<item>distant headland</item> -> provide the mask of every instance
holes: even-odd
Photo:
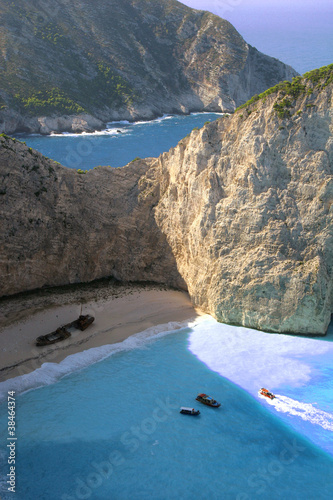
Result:
[[[174,0],[161,0],[157,1],[139,0],[83,1],[80,9],[72,2],[58,0],[51,10],[42,0],[21,2],[19,13],[15,3],[0,0],[2,23],[0,87],[0,132],[9,133],[22,132],[46,134],[67,131],[78,133],[102,129],[107,121],[149,119],[168,113],[188,113],[194,111],[232,111],[253,96],[284,80],[289,80],[297,74],[292,68],[273,58],[265,55],[249,45],[229,22],[205,11],[194,10]]]

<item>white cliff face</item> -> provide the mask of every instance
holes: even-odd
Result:
[[[221,321],[271,331],[310,334],[325,334],[333,307],[333,129],[332,84],[310,94],[309,83],[304,92],[295,100],[291,99],[292,117],[280,119],[273,106],[281,102],[283,95],[273,94],[244,109],[195,131],[167,153],[156,159],[140,160],[120,169],[98,168],[83,175],[60,166],[11,139],[1,138],[0,169],[2,175],[1,194],[0,275],[1,296],[37,287],[84,281],[111,275],[122,280],[149,280],[188,289],[193,302]]]
[[[327,88],[315,99],[311,97],[312,108],[305,108],[309,98],[300,99],[293,118],[279,120],[273,107],[276,98],[270,97],[265,104],[259,101],[249,117],[243,109],[230,118],[224,118],[195,132],[172,152],[162,155],[158,166],[161,183],[161,198],[156,210],[156,219],[171,247],[181,274],[185,280],[194,303],[210,312],[220,321],[279,332],[324,333],[329,323],[332,310],[333,218],[333,129],[332,90]]]

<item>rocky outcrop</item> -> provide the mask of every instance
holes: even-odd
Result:
[[[230,23],[208,12],[192,9],[174,0],[110,0],[106,2],[102,0],[80,0],[73,2],[58,0],[55,4],[39,0],[18,0],[11,2],[0,0],[1,31],[0,44],[0,131],[7,133],[22,131],[42,133],[65,131],[78,132],[101,128],[107,121],[123,119],[131,120],[150,119],[165,113],[188,113],[192,111],[232,111],[251,97],[280,81],[290,79],[297,74],[292,68],[273,58],[266,56],[247,44]]]
[[[120,169],[98,168],[83,174],[58,165],[16,141],[2,137],[0,154],[1,188],[0,280],[2,295],[43,286],[85,281],[111,275],[122,280],[149,280],[188,289],[193,302],[222,321],[271,331],[310,334],[325,334],[333,307],[333,147],[332,68],[267,92],[231,116],[222,118],[195,131],[167,153],[156,159],[138,160]]]
[[[78,115],[71,115],[47,117],[28,117],[14,110],[7,109],[1,113],[2,121],[0,124],[0,133],[9,133],[9,134],[17,132],[24,133],[37,133],[45,135],[52,133],[70,132],[74,133],[91,132],[105,128],[105,123],[102,121],[90,115],[85,113]]]

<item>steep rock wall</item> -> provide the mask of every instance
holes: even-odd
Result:
[[[1,137],[0,159],[1,183],[0,191],[1,225],[0,291],[4,295],[45,286],[88,281],[111,275],[122,280],[143,280],[160,282],[179,288],[187,288],[178,273],[174,259],[165,237],[158,228],[152,213],[138,199],[138,182],[150,162],[138,161],[133,165],[119,169],[103,167],[91,171],[85,175],[61,166],[20,143]]]
[[[174,148],[155,159],[138,160],[121,169],[99,168],[82,174],[58,165],[16,141],[1,136],[0,161],[1,182],[0,287],[2,296],[42,286],[85,281],[112,275],[121,280],[152,280],[188,290],[193,302],[222,321],[271,331],[310,334],[325,334],[333,308],[333,130],[332,85],[327,79],[319,85],[317,79],[297,81],[289,88],[280,88],[235,113],[194,131]]]
[[[311,98],[311,108],[306,108],[306,100],[297,104],[295,116],[282,121],[275,115],[273,98],[264,104],[259,102],[248,118],[240,110],[232,119],[224,118],[193,133],[171,153],[162,155],[158,165],[161,188],[160,201],[156,209],[156,220],[167,239],[195,304],[207,310],[221,321],[280,332],[324,333],[329,325],[332,309],[333,221],[333,155],[331,89],[323,92],[317,99]]]

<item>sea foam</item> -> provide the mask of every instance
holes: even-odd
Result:
[[[246,390],[258,399],[258,389],[265,387],[275,393],[276,398],[272,400],[262,396],[263,403],[280,413],[299,418],[312,424],[318,425],[329,431],[333,431],[333,403],[320,395],[327,394],[329,377],[325,376],[325,370],[333,365],[333,343],[323,340],[279,334],[272,334],[241,327],[236,327],[217,323],[212,317],[193,329],[189,337],[189,350],[210,368]],[[326,412],[313,406],[317,403],[305,400],[315,394],[318,395],[319,400],[325,403]],[[282,389],[285,393],[294,395],[300,394],[301,401],[285,395],[276,395],[276,389]]]
[[[63,377],[77,371],[83,369],[92,364],[103,360],[114,354],[144,347],[148,343],[179,330],[190,327],[196,324],[197,320],[177,322],[171,322],[152,327],[129,337],[121,342],[89,349],[82,352],[70,355],[59,363],[46,362],[39,368],[30,373],[10,379],[0,383],[0,402],[6,399],[8,391],[14,391],[18,394],[47,385],[55,383]]]
[[[115,136],[119,135],[124,134],[126,133],[126,129],[121,129],[123,130],[119,131],[115,128],[109,128],[98,131],[89,132],[75,133],[66,132],[58,133],[51,133],[49,137],[69,137],[80,138],[84,137],[101,136]]]

